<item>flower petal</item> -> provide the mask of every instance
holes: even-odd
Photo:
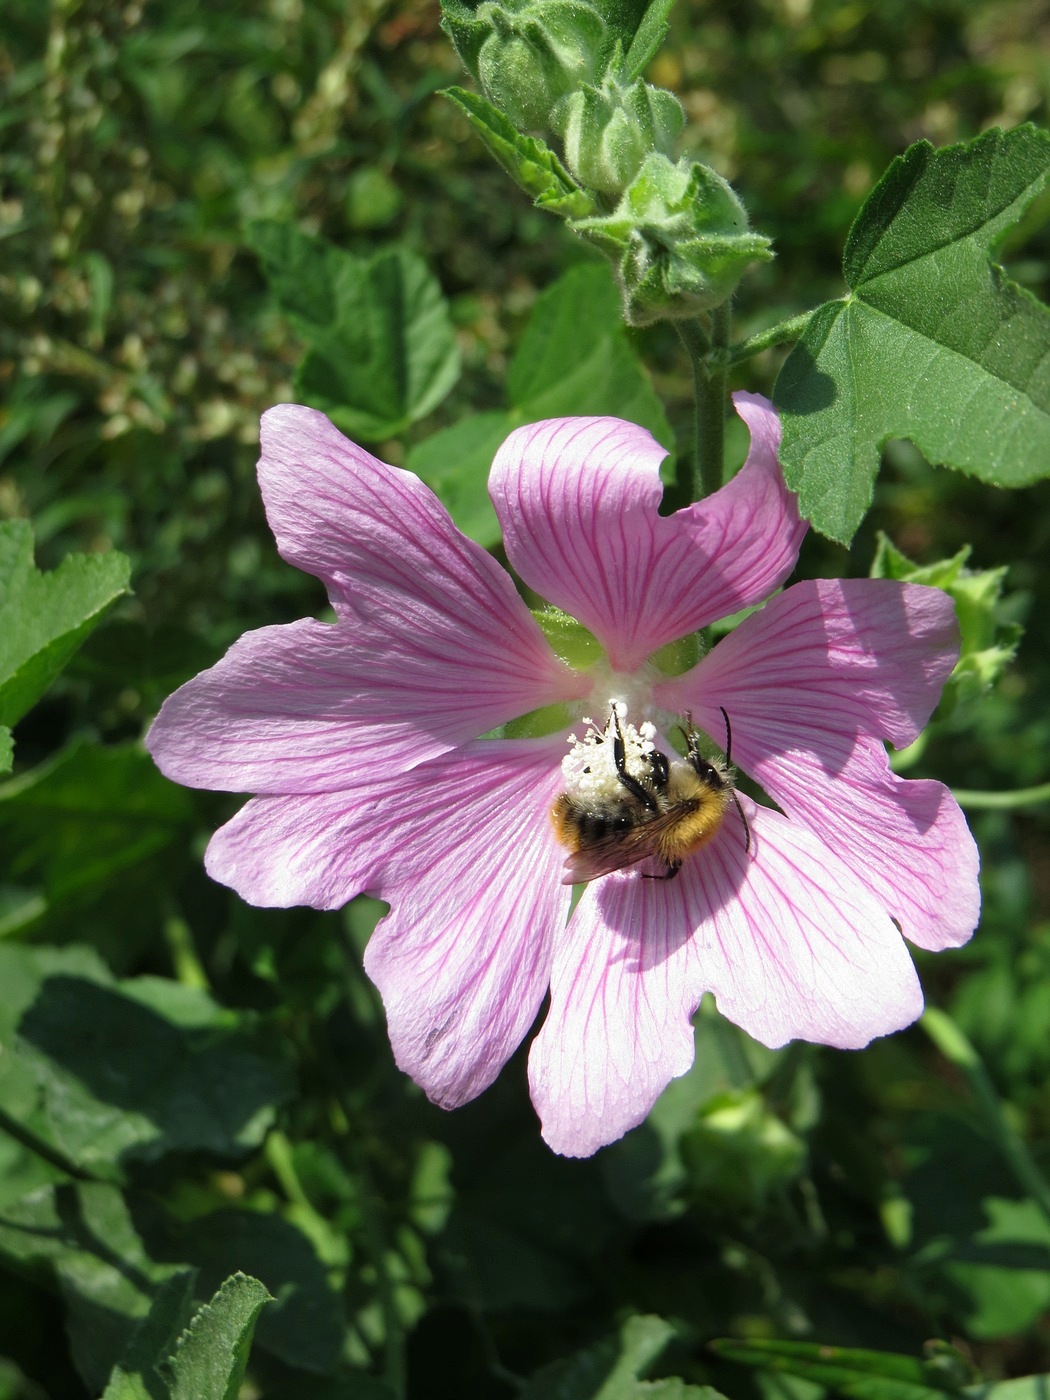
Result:
[[[906,746],[927,721],[957,655],[957,631],[951,599],[940,590],[884,580],[837,580],[796,584],[745,621],[690,672],[656,687],[657,701],[673,710],[691,711],[694,721],[718,737],[723,723],[717,707],[724,707],[732,723],[732,760],[759,783],[786,813],[809,828],[844,859],[914,943],[932,949],[958,945],[971,935],[979,915],[977,850],[956,801],[939,782],[900,779],[891,772],[881,738]]]
[[[164,774],[186,785],[239,792],[314,793],[337,791],[364,783],[380,763],[388,775],[400,773],[529,710],[577,695],[588,684],[556,659],[546,644],[536,650],[533,676],[525,675],[531,658],[503,650],[466,662],[470,629],[465,620],[459,658],[447,655],[447,640],[429,633],[377,636],[369,624],[326,624],[307,619],[292,624],[263,628],[243,635],[216,665],[189,681],[167,699],[148,734],[146,745]],[[525,662],[515,677],[515,660]]]
[[[764,723],[782,733],[787,747],[804,736],[807,746],[825,731],[874,734],[901,747],[912,742],[929,718],[958,656],[958,630],[951,598],[940,589],[886,580],[830,580],[796,583],[748,617],[689,672],[656,686],[658,702],[676,710],[692,707],[697,722],[721,731],[720,703],[733,721],[734,745],[745,742],[751,723]]]
[[[694,1056],[690,1021],[705,990],[713,991],[722,1013],[772,1048],[796,1037],[854,1049],[912,1022],[922,1011],[922,993],[905,945],[887,915],[834,854],[780,814],[745,801],[753,843],[747,853],[738,825],[728,818],[722,832],[671,881],[647,880],[627,871],[587,887],[552,968],[550,1012],[530,1055],[530,1083],[547,1142],[565,1155],[587,1155],[643,1120],[667,1082],[688,1070]]]
[[[365,969],[382,994],[396,1061],[442,1108],[460,1106],[487,1088],[532,1025],[546,992],[555,937],[564,930],[571,893],[558,882],[563,853],[555,842],[547,813],[561,783],[559,761],[565,740],[560,734],[553,746],[549,740],[499,744],[499,756],[480,753],[486,745],[471,745],[437,790],[418,795],[426,810],[401,866],[392,866],[380,892],[394,904],[391,914],[380,923],[365,952]]]
[[[441,504],[415,476],[384,465],[344,438],[320,412],[285,405],[264,414],[260,474],[269,514],[283,556],[325,579],[340,619],[334,626],[311,621],[261,629],[242,637],[216,666],[196,677],[167,700],[146,742],[165,774],[191,786],[277,793],[333,791],[354,784],[382,745],[399,772],[532,710],[586,695],[590,684],[557,658],[507,575],[486,552],[458,532]]]
[[[541,1118],[543,1137],[554,1151],[569,1156],[588,1156],[643,1121],[668,1081],[686,1072],[693,1062],[694,1042],[690,1019],[703,995],[687,942],[690,931],[678,882],[645,879],[633,871],[608,875],[586,887],[564,937],[558,942],[552,970],[550,1011],[530,1050],[529,1075],[532,1100]]]
[[[785,488],[775,459],[780,427],[772,408],[757,396],[739,394],[734,399],[753,436],[748,461],[733,480],[711,496],[666,518],[657,514],[662,492],[658,469],[665,452],[644,429],[611,417],[550,420],[514,431],[497,453],[489,484],[511,563],[528,585],[589,628],[603,645],[615,670],[633,671],[658,647],[766,597],[792,570],[805,527],[799,520],[795,498]]]
[[[377,772],[369,788],[317,796],[262,797],[254,799],[211,839],[206,858],[207,872],[257,906],[337,908],[364,891],[392,904],[368,945],[364,965],[383,996],[396,1062],[437,1102],[448,1108],[468,1101],[490,1084],[532,1024],[546,991],[554,936],[564,926],[570,892],[558,882],[563,853],[555,843],[547,812],[560,785],[563,735],[540,740],[480,741],[413,770],[393,785]]]
[[[695,946],[706,986],[714,993],[719,1010],[760,1042],[775,1048],[796,1037],[849,1050],[911,1024],[923,1011],[922,992],[906,945],[886,912],[843,861],[800,824],[742,797],[751,833],[749,852],[728,820],[722,834],[682,873],[689,918],[703,931]]]

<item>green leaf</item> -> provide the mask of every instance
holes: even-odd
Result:
[[[956,1394],[969,1369],[963,1357],[941,1343],[927,1361],[895,1353],[837,1347],[816,1343],[757,1339],[745,1342],[734,1339],[718,1339],[709,1344],[720,1356],[740,1363],[812,1381],[852,1400],[940,1400],[945,1393]]]
[[[663,42],[668,30],[668,16],[675,0],[652,0],[627,52],[625,63],[626,79],[632,80],[641,74],[655,56]]]
[[[493,156],[511,178],[540,205],[565,217],[583,218],[596,211],[592,197],[578,186],[557,156],[542,140],[521,134],[509,119],[497,108],[480,95],[458,87],[451,87],[442,93],[458,107]]]
[[[388,248],[367,259],[355,257],[321,238],[309,236],[289,223],[261,219],[248,225],[247,239],[261,260],[272,290],[309,349],[296,375],[296,388],[303,401],[325,411],[345,431],[370,442],[392,436],[436,408],[460,376],[460,359],[446,301],[437,282],[420,258],[404,248]]]
[[[606,264],[587,262],[571,268],[538,298],[508,373],[509,410],[478,415],[430,437],[410,451],[407,465],[427,481],[447,506],[460,529],[488,548],[500,538],[499,524],[488,497],[487,478],[496,450],[515,427],[550,417],[582,415],[615,415],[645,426],[662,445],[673,451],[674,434],[622,322],[619,294]]]
[[[109,899],[111,908],[119,902],[131,873],[177,842],[185,843],[193,822],[194,804],[191,795],[162,777],[140,745],[105,747],[76,744],[64,750],[48,763],[0,786],[0,835],[6,846],[6,880],[31,887],[39,897],[37,904],[28,908],[37,915],[51,907],[77,903],[96,895]]]
[[[169,1390],[157,1366],[168,1358],[190,1319],[196,1270],[187,1269],[162,1282],[156,1292],[149,1312],[136,1328],[124,1353],[112,1373],[101,1400],[169,1400]]]
[[[242,1156],[259,1144],[274,1119],[276,1106],[292,1097],[294,1084],[283,1046],[254,1013],[226,1011],[201,990],[150,976],[116,982],[90,950],[1,946],[0,983],[6,990],[0,1021],[0,1110],[23,1124],[43,1145],[77,1168],[111,1177],[130,1159],[154,1159],[173,1152],[206,1151],[226,1158]]]
[[[1015,1378],[1008,1380],[966,1387],[961,1393],[968,1400],[1046,1400],[1050,1392],[1050,1373]]]
[[[243,1379],[256,1321],[263,1307],[274,1298],[259,1280],[238,1272],[225,1281],[210,1301],[201,1307],[180,1339],[170,1362],[172,1381],[171,1400],[236,1400]]]
[[[345,1315],[342,1301],[330,1285],[325,1269],[303,1232],[278,1215],[243,1209],[222,1209],[183,1223],[157,1220],[164,1237],[154,1242],[161,1256],[190,1260],[199,1267],[201,1287],[215,1290],[233,1271],[242,1270],[257,1278],[273,1293],[275,1301],[260,1318],[256,1344],[289,1365],[317,1374],[328,1374],[337,1362],[344,1337]]]
[[[441,499],[461,531],[487,548],[497,544],[502,532],[487,490],[488,473],[498,448],[517,424],[515,417],[509,412],[496,411],[474,415],[432,435],[409,451],[407,466],[422,477]]]
[[[1002,486],[1024,486],[1048,474],[1050,459],[1050,311],[1014,283],[990,260],[992,252],[1044,186],[1050,166],[1050,134],[1028,124],[1006,133],[993,129],[969,144],[937,149],[922,141],[894,161],[863,207],[850,233],[842,266],[852,294],[818,308],[781,372],[773,396],[785,424],[781,456],[788,485],[799,494],[801,513],[828,537],[848,544],[869,505],[881,447],[891,438],[909,438],[928,459]]]
[[[557,1362],[538,1373],[522,1393],[522,1400],[650,1400],[653,1396],[665,1400],[722,1400],[720,1393],[707,1386],[695,1387],[676,1378],[654,1381],[639,1379],[661,1355],[675,1334],[672,1325],[657,1316],[633,1316],[626,1320],[615,1335],[565,1361]]]
[[[178,1270],[176,1266],[156,1263],[146,1252],[124,1197],[118,1188],[102,1182],[67,1182],[32,1191],[19,1201],[8,1203],[0,1217],[0,1256],[14,1271],[60,1292],[67,1306],[67,1324],[75,1364],[92,1394],[100,1393],[129,1343],[138,1322],[149,1312],[155,1287]]]
[[[115,553],[68,556],[53,573],[43,574],[34,567],[32,530],[27,521],[15,520],[0,523],[0,772],[11,771],[11,743],[9,729],[35,704],[116,600],[129,590],[130,566],[126,556]]]
[[[943,1254],[937,1270],[947,1279],[956,1297],[961,1293],[965,1300],[956,1304],[967,1335],[980,1340],[1018,1335],[1045,1313],[1050,1304],[1050,1224],[1035,1201],[989,1196],[981,1202],[988,1224],[973,1233],[969,1240],[947,1243],[943,1250],[931,1246],[929,1253]]]

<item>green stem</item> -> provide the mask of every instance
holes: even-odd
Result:
[[[344,1105],[337,1096],[330,1101],[330,1120],[336,1132],[344,1142],[360,1184],[361,1221],[367,1250],[375,1271],[377,1293],[384,1323],[385,1343],[384,1379],[396,1400],[405,1400],[407,1393],[406,1340],[397,1305],[394,1282],[389,1271],[387,1259],[388,1245],[381,1207],[372,1184],[370,1169],[358,1134],[354,1132]]]
[[[209,979],[197,952],[189,924],[180,915],[168,915],[164,922],[163,931],[178,982],[185,986],[208,991],[210,987]]]
[[[954,796],[961,806],[973,810],[1008,810],[1020,807],[1036,805],[1050,800],[1050,782],[1037,786],[1004,792],[952,789]]]
[[[702,494],[700,468],[702,450],[701,405],[706,378],[705,359],[710,350],[710,342],[699,323],[675,320],[673,324],[686,351],[693,379],[694,415],[693,448],[690,457],[679,457],[676,465],[675,506],[681,508],[696,500]]]
[[[1046,1217],[1050,1221],[1050,1186],[1031,1155],[1023,1139],[1007,1118],[991,1080],[975,1048],[954,1021],[945,1013],[935,1008],[927,1008],[919,1023],[941,1053],[962,1071],[965,1076],[992,1138],[1017,1180],[1035,1201]]]
[[[705,376],[697,391],[697,489],[694,500],[718,490],[722,483],[724,466],[724,444],[728,367],[727,351],[731,320],[730,302],[726,301],[712,312],[711,350],[708,356]]]
[[[806,312],[793,317],[748,338],[729,352],[729,365],[733,366],[746,360],[765,350],[800,338],[811,318],[813,312]]]

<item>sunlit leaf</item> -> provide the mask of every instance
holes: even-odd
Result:
[[[816,311],[778,378],[773,397],[785,423],[781,455],[788,484],[799,493],[801,511],[824,535],[848,543],[870,503],[881,448],[889,438],[909,438],[931,462],[953,467],[998,486],[1022,486],[1050,473],[1050,310],[1010,280],[991,259],[994,250],[1045,185],[1050,166],[1050,133],[1028,125],[1006,133],[994,128],[969,144],[937,149],[921,141],[895,160],[865,203],[851,231],[842,265],[851,294]]]
[[[0,522],[0,773],[11,771],[11,728],[38,700],[116,600],[129,589],[130,565],[125,555],[115,553],[68,556],[52,573],[43,574],[34,567],[32,529],[25,520]]]

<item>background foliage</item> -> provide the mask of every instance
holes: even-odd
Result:
[[[202,841],[237,803],[173,787],[153,769],[138,740],[163,697],[248,628],[319,611],[319,586],[277,560],[253,477],[259,411],[295,395],[327,408],[386,459],[420,470],[476,539],[497,543],[482,483],[494,447],[513,423],[564,412],[629,412],[671,448],[688,439],[691,385],[676,337],[664,327],[624,331],[606,273],[579,242],[515,194],[439,90],[463,78],[430,0],[257,0],[213,9],[188,0],[6,0],[0,11],[0,725],[14,726],[13,773],[0,787],[0,1398],[256,1396],[325,1400],[471,1396],[690,1397],[710,1385],[733,1397],[818,1397],[823,1389],[887,1400],[1050,1370],[1050,1089],[1050,851],[1046,810],[972,807],[985,867],[983,928],[967,950],[919,962],[930,1002],[947,1010],[979,1056],[919,1028],[851,1056],[800,1045],[769,1053],[703,1008],[695,1071],[670,1087],[645,1126],[588,1162],[554,1159],[539,1142],[520,1055],[479,1103],[443,1115],[393,1069],[379,1002],[360,970],[361,949],[380,909],[361,900],[341,914],[249,910],[202,875]],[[890,159],[920,136],[939,144],[1048,115],[1050,11],[1036,0],[680,0],[651,76],[683,97],[687,148],[732,180],[779,255],[741,284],[737,321],[748,332],[842,294],[841,251],[853,214]],[[1050,486],[1008,494],[929,467],[909,444],[894,443],[852,552],[811,536],[801,573],[868,573],[883,530],[906,558],[879,549],[880,572],[933,563],[972,545],[968,568],[1010,572],[968,583],[994,601],[998,625],[1027,628],[1016,664],[990,694],[976,665],[908,769],[990,794],[1047,781]],[[1013,277],[1046,299],[1050,257],[1044,197],[1003,254]],[[18,639],[3,611],[30,591],[63,619],[57,633]],[[741,371],[739,386],[768,391],[784,352],[771,352]],[[853,1348],[854,1353],[770,1350],[769,1340]],[[564,326],[588,328],[564,359]]]

